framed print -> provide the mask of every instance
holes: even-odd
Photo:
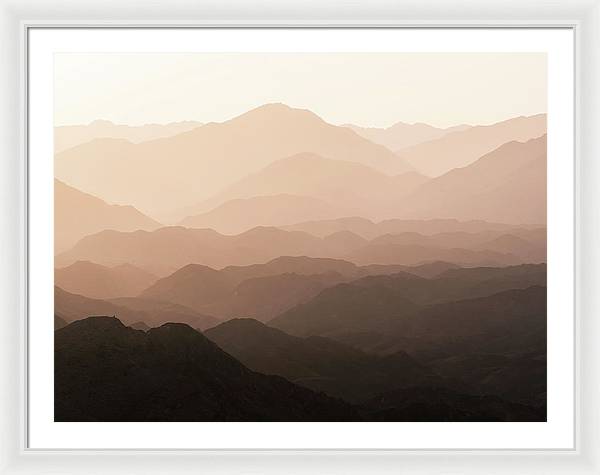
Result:
[[[593,440],[599,422],[592,405],[599,378],[593,371],[597,325],[593,319],[594,227],[581,194],[596,170],[590,161],[597,139],[589,137],[597,95],[579,71],[597,72],[597,52],[590,49],[587,9],[580,20],[522,24],[322,22],[205,20],[191,23],[61,23],[25,21],[21,24],[21,134],[6,143],[20,146],[21,162],[6,160],[22,175],[19,236],[6,225],[7,242],[20,243],[11,260],[21,279],[7,282],[17,314],[5,348],[22,364],[11,369],[22,381],[18,419],[7,425],[7,465],[40,472],[48,462],[77,473],[82,455],[95,457],[104,472],[121,471],[139,459],[138,469],[162,474],[177,455],[183,471],[210,460],[211,473],[279,472],[291,458],[299,472],[348,473],[384,472],[402,464],[413,473],[479,473],[598,473]]]

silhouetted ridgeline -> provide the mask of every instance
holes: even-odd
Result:
[[[423,124],[397,124],[385,129],[331,125],[310,111],[268,103],[222,123],[181,123],[127,127],[102,121],[56,129],[54,330],[55,334],[55,420],[62,421],[540,421],[546,420],[546,207],[546,115],[519,117],[489,125],[463,125],[442,129]]]
[[[347,403],[295,385],[280,377],[262,375],[249,370],[191,327],[183,324],[167,324],[146,332],[125,327],[118,319],[109,317],[94,317],[75,322],[55,332],[55,421],[334,421],[361,420],[357,411]]]
[[[271,376],[252,371],[195,330],[184,324],[168,324],[145,331],[126,327],[115,317],[92,317],[69,324],[55,332],[55,421],[299,421],[430,421],[522,421],[545,420],[545,405],[528,405],[484,394],[456,380],[441,377],[405,353],[382,357],[372,356],[323,338],[298,339],[254,321],[233,321],[209,331],[209,335],[251,367],[269,374],[283,374],[297,384],[278,376]],[[323,394],[341,395],[355,402],[351,404],[336,398]]]

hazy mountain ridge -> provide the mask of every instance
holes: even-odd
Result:
[[[83,192],[55,179],[54,184],[54,226],[55,252],[60,252],[72,246],[84,236],[92,234],[108,229],[131,231],[140,229],[151,230],[158,228],[161,224],[140,212],[132,206],[111,205],[94,196]]]
[[[129,264],[123,264],[111,268],[87,261],[78,261],[67,267],[55,269],[54,275],[55,285],[69,292],[84,295],[92,298],[107,299],[121,297],[130,297],[135,296],[156,281],[159,277]]]
[[[439,128],[423,123],[415,123],[411,124],[398,122],[387,128],[367,127],[363,127],[351,124],[343,124],[365,138],[395,151],[427,142],[440,138],[453,132],[466,130],[472,126],[466,125],[461,125],[444,128]]]
[[[446,261],[461,265],[507,265],[531,261],[544,261],[545,243],[535,231],[526,228],[514,231],[521,240],[514,240],[511,247],[497,239],[506,233],[482,233],[478,239],[464,235],[459,240],[454,236],[441,233],[437,241],[431,236],[422,240],[435,243],[426,245],[417,244],[419,236],[411,235],[402,243],[403,235],[396,238],[399,242],[367,242],[348,233],[322,239],[302,231],[286,231],[271,227],[258,227],[237,235],[223,235],[209,229],[189,229],[181,227],[167,227],[151,232],[139,231],[127,233],[106,231],[82,239],[70,250],[57,256],[56,263],[60,266],[67,266],[78,260],[87,260],[111,267],[120,264],[129,263],[160,276],[166,275],[190,263],[200,264],[213,268],[221,268],[231,265],[247,265],[264,263],[281,256],[332,257],[351,261],[361,265],[372,264],[390,264],[413,265],[436,261]],[[444,245],[446,239],[450,245]]]
[[[393,206],[420,185],[427,181],[427,177],[414,172],[409,172],[394,176],[389,176],[373,168],[360,163],[325,158],[314,153],[302,153],[277,160],[258,171],[243,178],[209,199],[185,211],[189,216],[180,223],[192,227],[212,227],[219,232],[221,226],[236,224],[240,217],[219,214],[207,223],[205,217],[207,213],[216,214],[224,207],[230,207],[239,200],[254,200],[255,210],[247,206],[245,218],[249,219],[254,215],[254,226],[263,224],[272,225],[282,225],[316,219],[336,218],[355,214],[368,217],[393,216]],[[324,201],[323,211],[317,205],[312,212],[317,213],[337,211],[337,215],[301,218],[300,213],[307,213],[296,203],[292,202],[287,204],[291,213],[286,222],[279,221],[263,222],[258,221],[270,213],[270,208],[264,208],[258,200],[267,198],[283,200],[290,194]],[[253,227],[251,223],[245,223],[246,229]],[[238,232],[244,230],[237,224]],[[199,216],[192,216],[198,213],[205,213]]]
[[[524,265],[502,268],[480,268],[450,269],[431,279],[427,279],[403,272],[395,274],[370,276],[335,286],[325,290],[308,303],[295,307],[269,322],[270,325],[294,335],[303,336],[317,335],[331,336],[333,332],[376,331],[380,332],[391,329],[418,314],[423,306],[448,303],[454,301],[477,298],[485,298],[501,292],[546,285],[546,265]]]
[[[219,320],[211,316],[202,314],[184,306],[170,302],[163,302],[137,298],[123,298],[107,300],[89,298],[82,295],[74,294],[54,286],[54,306],[55,318],[58,317],[65,322],[69,322],[93,316],[105,315],[118,317],[122,322],[130,325],[141,321],[151,327],[158,326],[167,322],[185,323],[195,328],[204,329],[214,326]]]
[[[546,114],[540,114],[527,117],[517,117],[490,125],[471,127],[465,130],[452,132],[438,139],[416,145],[412,147],[397,150],[398,155],[409,162],[418,171],[428,176],[437,177],[453,169],[465,167],[476,161],[476,160],[506,143],[514,141],[525,142],[545,135],[547,130],[547,121]]]
[[[462,232],[469,233],[475,233],[495,231],[516,232],[529,230],[531,226],[491,222],[480,220],[461,221],[452,218],[423,220],[417,219],[390,219],[377,222],[366,218],[356,216],[329,220],[310,221],[280,227],[284,230],[305,232],[314,236],[323,238],[337,232],[348,231],[358,235],[365,239],[370,240],[386,234],[417,233],[426,236],[433,234]]]
[[[70,125],[58,126],[54,128],[54,152],[58,153],[78,145],[100,138],[106,138],[123,139],[135,143],[172,136],[192,129],[201,126],[202,123],[194,121],[188,121],[174,122],[166,124],[147,124],[136,126],[118,124],[105,120],[96,120],[86,125]]]
[[[348,214],[348,209],[332,205],[320,199],[304,196],[288,194],[276,194],[278,195],[256,196],[248,198],[238,198],[227,201],[208,212],[194,216],[190,216],[181,221],[180,225],[192,228],[209,228],[225,234],[236,234],[244,232],[257,226],[284,226],[309,219],[321,219],[334,218]]]
[[[402,216],[409,218],[452,218],[461,220],[484,219],[497,222],[506,222],[516,224],[534,224],[543,225],[546,221],[546,135],[524,142],[508,142],[464,168],[457,168],[424,184],[404,199],[399,211]]]
[[[432,180],[415,172],[390,177],[362,165],[326,159],[313,154],[302,154],[276,161],[260,171],[250,175],[198,206],[194,209],[213,209],[204,215],[187,217],[181,224],[194,227],[210,227],[228,232],[239,232],[260,224],[269,224],[279,226],[293,226],[304,221],[320,221],[330,218],[353,216],[377,220],[389,218],[483,220],[501,223],[544,225],[546,218],[546,135],[524,142],[512,141],[503,144],[463,167],[453,169]],[[311,197],[324,201],[322,205],[313,207],[313,213],[321,216],[313,216],[299,203],[284,204],[284,198],[275,196],[287,191],[306,198]],[[227,214],[221,208],[239,204],[239,199],[254,200],[254,206],[248,206],[237,215]],[[271,217],[271,207],[261,205],[269,195],[271,206],[279,201],[280,213],[288,208],[287,216]]]
[[[166,301],[190,307],[199,312],[217,316],[222,319],[238,317],[250,317],[262,321],[269,320],[300,303],[308,301],[325,289],[339,283],[374,274],[388,274],[404,271],[418,275],[436,275],[457,266],[441,262],[414,267],[402,266],[372,266],[360,267],[342,260],[284,256],[273,260],[267,263],[248,266],[230,266],[219,271],[200,265],[189,265],[158,281],[143,292],[140,297],[153,300]]]
[[[279,104],[267,104],[223,123],[212,123],[171,137],[135,144],[113,139],[98,139],[62,152],[56,156],[55,172],[57,177],[106,200],[117,203],[128,203],[154,216],[166,216],[206,199],[225,187],[281,158],[304,152],[312,152],[327,158],[362,163],[395,175],[411,169],[398,156],[381,145],[372,143],[346,128],[328,124],[311,112],[292,108]],[[155,190],[162,190],[160,203],[155,200]],[[136,177],[137,186],[132,190],[130,177]],[[203,187],[198,187],[197,177],[203,177]]]

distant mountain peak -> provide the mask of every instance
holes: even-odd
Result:
[[[231,120],[246,119],[257,119],[261,120],[268,119],[285,119],[290,120],[308,118],[324,122],[317,114],[307,109],[295,108],[283,103],[267,103],[250,110],[236,117]]]

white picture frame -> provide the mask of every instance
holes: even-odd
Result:
[[[596,316],[600,303],[594,292],[600,257],[595,247],[600,230],[593,203],[598,199],[594,184],[600,176],[595,158],[600,150],[599,140],[593,132],[599,128],[600,95],[595,84],[600,83],[600,53],[597,47],[600,23],[600,2],[579,0],[551,5],[535,0],[469,2],[465,0],[450,3],[440,0],[423,3],[374,1],[360,5],[329,0],[318,2],[264,2],[246,5],[239,0],[225,4],[187,1],[157,3],[143,6],[134,0],[108,1],[92,0],[79,2],[34,0],[16,1],[0,0],[0,47],[3,73],[0,77],[0,101],[3,105],[0,121],[1,172],[3,196],[0,229],[4,265],[1,276],[2,307],[5,322],[0,328],[2,393],[0,397],[0,468],[3,473],[173,473],[196,470],[208,473],[398,473],[515,473],[600,474],[600,412],[595,404],[600,398],[599,350],[595,344],[600,334]],[[297,450],[272,451],[116,450],[91,450],[77,451],[28,449],[26,441],[26,398],[27,362],[25,345],[27,300],[27,201],[26,197],[27,157],[26,139],[27,123],[26,39],[29,28],[72,27],[392,27],[468,27],[472,28],[549,27],[571,28],[575,31],[576,191],[576,421],[576,444],[574,450],[507,451],[421,450],[417,451]]]

